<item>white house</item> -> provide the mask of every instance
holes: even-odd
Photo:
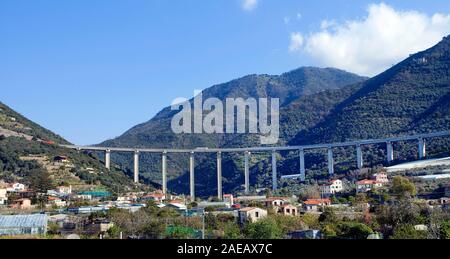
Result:
[[[331,200],[327,198],[328,199],[309,199],[303,202],[303,207],[304,211],[309,212],[318,212],[320,207],[330,206],[331,204]]]
[[[265,202],[266,207],[279,207],[285,204],[288,204],[290,200],[289,198],[285,197],[270,197],[266,199]]]
[[[290,216],[294,216],[298,215],[298,209],[297,207],[290,204],[284,204],[286,205],[282,205],[278,210],[278,213],[283,215]]]
[[[170,203],[166,204],[166,207],[172,208],[179,211],[185,211],[187,210],[187,206],[186,205],[181,203],[182,202],[168,202]]]
[[[6,205],[8,199],[7,196],[7,190],[6,188],[2,188],[1,190],[0,188],[0,205]]]
[[[267,210],[255,207],[248,207],[239,210],[239,220],[241,223],[250,222],[256,222],[263,218],[267,217]]]
[[[59,194],[66,195],[72,194],[72,186],[58,186],[56,189],[56,190]]]
[[[388,177],[386,173],[382,172],[378,173],[377,173],[373,175],[372,179],[376,181],[377,182],[384,184],[385,183],[389,183]]]
[[[383,184],[374,180],[371,180],[366,179],[359,181],[356,183],[357,187],[357,191],[360,192],[367,192],[369,191],[383,186]]]
[[[74,196],[74,199],[83,200],[89,201],[92,200],[92,195],[84,194],[78,194]]]
[[[61,198],[51,196],[47,198],[49,199],[48,200],[50,205],[54,205],[58,207],[63,207],[67,206],[67,202],[62,200]]]
[[[324,195],[334,195],[334,194],[342,192],[344,190],[342,181],[340,180],[331,180],[329,183],[321,187]]]
[[[153,192],[155,193],[151,193],[142,197],[142,199],[147,200],[151,200],[157,202],[155,203],[160,203],[166,200],[166,195],[164,193],[160,192]]]
[[[20,183],[15,183],[11,184],[7,189],[7,192],[21,192],[25,190],[25,185]]]

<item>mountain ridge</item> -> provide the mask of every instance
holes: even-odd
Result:
[[[385,137],[381,132],[376,130],[380,124],[390,128],[393,134],[403,134],[414,133],[413,129],[408,131],[401,129],[401,125],[389,125],[388,121],[402,120],[402,123],[411,124],[411,119],[405,120],[406,117],[422,118],[422,108],[428,107],[447,94],[450,89],[449,71],[450,63],[450,38],[446,37],[439,43],[430,49],[414,54],[386,71],[368,80],[350,97],[336,106],[335,111],[326,120],[327,128],[323,123],[310,130],[308,134],[302,133],[289,143],[293,144],[310,143],[311,138],[317,141],[315,143],[326,141],[343,141],[357,139]],[[355,129],[353,133],[351,125],[363,125],[355,122],[364,120],[371,122],[372,132],[368,131],[367,124],[365,129]],[[367,111],[370,105],[378,107]],[[448,125],[439,129],[447,129]],[[403,109],[403,114],[400,113],[399,109]],[[411,107],[418,108],[413,111]],[[342,112],[346,117],[340,116]]]
[[[267,97],[280,98],[280,106],[283,107],[287,105],[292,101],[303,95],[330,89],[334,89],[360,81],[366,80],[368,78],[358,76],[358,75],[334,68],[301,67],[279,75],[258,75],[254,74],[241,77],[222,84],[217,84],[203,90],[203,99],[214,97],[223,100],[226,98],[246,98],[250,97],[257,98]],[[155,125],[156,122],[162,122],[165,129],[170,131],[170,121],[167,119],[178,111],[171,111],[169,107],[165,107],[147,122],[141,123],[131,128],[118,137],[113,139],[107,140],[97,145],[112,146],[116,146],[117,140],[132,135],[144,133],[151,130],[156,126],[161,127],[160,123]],[[122,146],[151,147],[144,144],[127,141],[123,141]],[[155,146],[159,148],[164,146]],[[168,148],[173,146],[165,146]]]

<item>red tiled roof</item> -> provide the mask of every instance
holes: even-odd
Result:
[[[316,205],[327,204],[331,203],[331,200],[329,199],[308,199],[308,200],[304,202],[304,204],[309,205]]]
[[[356,182],[357,185],[372,185],[377,183],[377,181],[373,180],[366,179]]]

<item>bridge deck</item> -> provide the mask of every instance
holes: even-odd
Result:
[[[97,151],[126,152],[135,152],[137,151],[141,153],[206,153],[229,152],[244,152],[248,151],[253,152],[262,152],[285,151],[316,149],[322,149],[353,146],[360,145],[381,144],[391,142],[405,141],[421,139],[433,138],[437,137],[450,136],[450,130],[446,131],[431,133],[414,135],[379,139],[373,139],[354,141],[338,143],[297,146],[261,147],[235,148],[206,148],[184,149],[174,149],[170,148],[166,149],[160,148],[133,148],[111,147],[88,146],[70,145],[60,145],[67,148],[82,150]]]

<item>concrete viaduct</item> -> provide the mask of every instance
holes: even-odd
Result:
[[[263,152],[267,152],[271,153],[272,175],[272,187],[275,191],[278,187],[277,164],[276,154],[280,151],[299,151],[299,158],[300,170],[299,175],[294,175],[304,182],[306,173],[305,164],[305,150],[327,149],[328,159],[328,169],[329,175],[334,175],[334,167],[333,148],[344,147],[356,147],[357,168],[361,169],[364,165],[362,149],[362,146],[374,144],[386,144],[387,154],[387,160],[390,164],[394,159],[394,154],[393,143],[401,141],[417,141],[419,158],[422,159],[426,157],[426,140],[438,137],[450,136],[450,131],[446,131],[408,136],[396,137],[380,139],[372,139],[339,143],[298,146],[268,147],[234,148],[215,148],[177,149],[157,149],[135,148],[105,147],[89,146],[65,145],[61,146],[81,151],[98,151],[105,152],[105,167],[110,170],[111,162],[111,152],[132,152],[134,155],[134,182],[138,184],[139,178],[139,155],[142,153],[157,153],[162,155],[162,188],[164,193],[167,193],[167,154],[172,153],[185,153],[190,154],[190,196],[193,201],[195,198],[195,186],[194,182],[195,176],[195,153],[217,153],[217,172],[218,198],[222,199],[223,195],[222,190],[222,153],[244,153],[245,192],[249,194],[250,188],[249,161],[250,153]]]

